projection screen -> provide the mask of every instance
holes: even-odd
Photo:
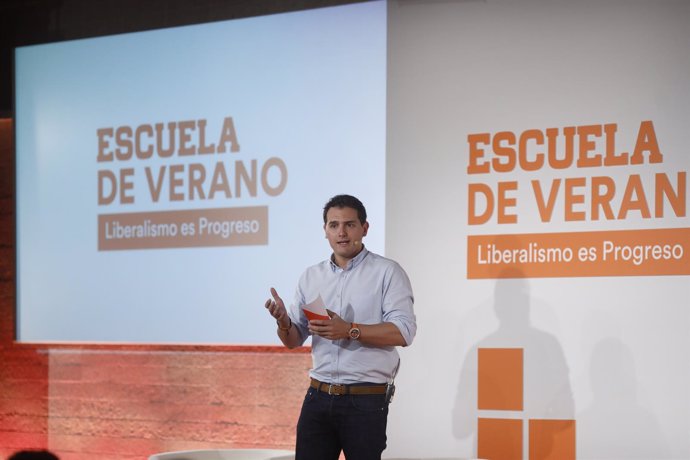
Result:
[[[196,344],[276,344],[275,324],[262,306],[272,286],[289,302],[302,269],[330,256],[321,214],[324,203],[334,194],[347,193],[360,197],[369,210],[371,229],[364,244],[382,254],[385,230],[386,8],[384,1],[350,5],[168,29],[17,48],[15,57],[17,217],[17,340],[27,342],[185,343]]]

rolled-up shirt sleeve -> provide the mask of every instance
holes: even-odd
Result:
[[[303,345],[309,335],[308,326],[308,322],[300,306],[306,304],[304,294],[301,288],[305,275],[303,274],[300,280],[300,283],[297,288],[293,297],[293,301],[287,308],[288,315],[299,333]]]
[[[383,321],[392,323],[399,329],[407,347],[412,343],[416,335],[417,325],[413,307],[414,301],[414,296],[409,278],[403,268],[395,262],[391,261],[391,265],[386,274],[386,278],[383,286],[383,302],[382,306],[383,314]]]

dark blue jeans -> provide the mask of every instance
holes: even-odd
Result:
[[[382,452],[386,447],[386,430],[388,407],[384,395],[332,395],[309,388],[304,400],[297,427],[296,460],[337,460],[342,449],[347,460],[380,460]]]

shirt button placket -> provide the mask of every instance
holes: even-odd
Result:
[[[334,312],[340,316],[342,315],[343,301],[343,293],[345,282],[348,273],[344,270],[342,270],[338,279],[337,293],[336,298],[337,304],[334,309]],[[334,382],[340,383],[340,368],[339,363],[340,351],[341,347],[334,340],[332,349],[334,354],[334,374],[335,378]]]

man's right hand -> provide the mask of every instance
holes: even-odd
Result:
[[[276,319],[279,330],[276,332],[279,338],[285,346],[291,349],[302,345],[304,340],[297,329],[296,333],[290,333],[296,329],[294,329],[290,318],[288,314],[283,301],[274,288],[270,289],[272,297],[266,301],[265,306],[271,315]]]
[[[280,328],[285,329],[289,328],[291,326],[291,322],[286,309],[284,303],[282,299],[274,288],[271,288],[270,290],[272,297],[267,300],[265,304],[265,307],[269,312],[276,320]]]

